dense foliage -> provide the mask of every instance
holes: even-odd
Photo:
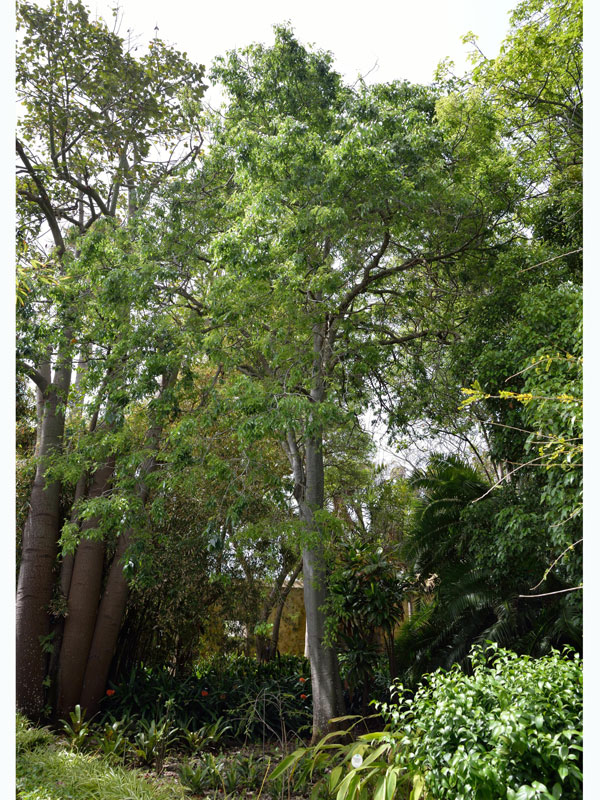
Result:
[[[226,98],[218,111],[202,105],[205,69],[157,37],[136,49],[77,0],[52,0],[44,7],[18,2],[17,78],[23,110],[17,130],[17,515],[18,519],[17,706],[29,719],[61,725],[73,751],[87,749],[161,771],[171,747],[196,748],[199,759],[179,771],[188,788],[206,793],[238,783],[253,790],[268,767],[251,753],[217,759],[216,742],[275,739],[284,751],[294,737],[332,733],[348,711],[366,714],[370,700],[384,699],[397,675],[412,693],[384,707],[387,728],[340,750],[341,759],[317,792],[357,798],[366,783],[379,800],[404,792],[417,797],[574,797],[579,790],[580,668],[582,591],[582,143],[581,0],[521,0],[497,59],[487,60],[475,45],[470,71],[461,77],[444,61],[431,84],[344,82],[330,53],[303,45],[289,25],[275,26],[272,44],[252,44],[217,58],[209,76]],[[302,580],[308,659],[278,654],[285,601]],[[332,768],[325,739],[320,749],[300,751],[275,771],[275,783],[295,764],[298,792],[309,787],[311,756],[319,774]],[[19,725],[22,763],[47,745],[45,770],[55,776],[63,758],[46,736]],[[388,445],[405,466],[382,465]],[[363,751],[363,766],[347,772],[346,761]],[[91,775],[99,764],[83,759],[80,770]],[[472,647],[493,642],[493,654]]]
[[[153,719],[158,720],[168,715],[174,725],[196,731],[207,724],[219,721],[228,726],[228,737],[242,741],[305,734],[310,721],[311,701],[310,668],[305,658],[285,655],[269,663],[257,663],[255,658],[237,655],[224,656],[219,655],[196,664],[193,675],[186,678],[174,677],[167,669],[135,668],[119,684],[112,684],[102,706],[102,720],[134,715],[149,722]]]
[[[429,674],[414,694],[406,695],[399,684],[397,700],[379,707],[386,726],[383,731],[359,735],[352,744],[326,744],[326,739],[312,749],[299,749],[282,761],[274,773],[275,777],[305,760],[330,767],[322,785],[325,796],[340,800],[402,796],[417,800],[428,797],[452,800],[493,800],[500,797],[515,800],[579,798],[582,790],[581,730],[583,709],[581,660],[571,653],[554,653],[539,659],[520,657],[512,652],[493,646],[471,651],[472,674],[466,675],[457,665],[449,671],[439,670]]]

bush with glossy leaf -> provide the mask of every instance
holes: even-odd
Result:
[[[556,652],[539,659],[521,656],[493,645],[485,649],[478,647],[471,652],[472,674],[466,674],[456,666],[447,672],[439,670],[428,676],[412,698],[381,708],[390,730],[399,735],[398,746],[407,770],[418,775],[427,797],[443,800],[496,800],[501,797],[510,800],[574,800],[581,797],[582,664],[577,654],[570,658]],[[420,795],[414,791],[414,800]]]
[[[327,771],[319,784],[326,796],[344,800],[494,800],[575,800],[581,797],[582,664],[578,656],[556,652],[537,660],[491,645],[486,649],[479,647],[472,649],[470,675],[456,666],[448,671],[439,670],[427,676],[413,696],[403,695],[402,685],[398,685],[399,701],[379,706],[386,725],[384,730],[361,735],[349,744],[339,744],[339,732],[327,735],[314,748],[300,748],[280,762],[270,777],[276,779],[286,772],[292,775],[307,760]],[[345,733],[351,735],[360,718]]]

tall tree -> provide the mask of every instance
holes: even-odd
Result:
[[[324,640],[327,566],[324,555],[325,519],[324,450],[329,432],[352,421],[369,401],[368,376],[385,357],[410,358],[410,346],[429,337],[437,341],[450,337],[461,316],[453,300],[458,273],[469,269],[470,259],[500,238],[514,188],[490,116],[472,117],[467,131],[454,129],[438,119],[435,92],[403,83],[353,89],[344,86],[327,53],[307,51],[287,28],[276,28],[274,47],[253,46],[218,62],[214,75],[224,83],[230,101],[222,116],[213,119],[210,161],[229,180],[220,212],[220,231],[211,239],[209,268],[214,278],[211,312],[214,329],[207,339],[215,357],[240,371],[233,391],[247,414],[247,436],[278,435],[290,461],[299,513],[305,529],[303,567],[314,707],[313,736],[317,738],[343,709],[336,653]]]
[[[17,19],[21,34],[17,57],[17,80],[24,113],[18,124],[17,140],[18,252],[21,260],[48,262],[66,287],[71,267],[76,264],[82,240],[102,217],[117,220],[147,202],[160,181],[184,160],[192,160],[200,146],[182,90],[189,85],[201,96],[203,70],[156,38],[142,57],[137,59],[121,39],[100,20],[92,20],[81,1],[51,0],[48,9],[20,2]],[[24,529],[17,597],[17,705],[33,717],[39,716],[44,702],[43,683],[46,671],[45,642],[51,628],[48,610],[54,587],[54,569],[61,523],[60,482],[50,477],[51,462],[61,451],[83,309],[94,289],[82,280],[61,293],[45,286],[35,296],[31,292],[19,318],[18,367],[39,389],[39,459],[29,504],[29,515]],[[185,137],[190,145],[182,157],[180,146]],[[163,155],[156,158],[152,150],[155,145]]]

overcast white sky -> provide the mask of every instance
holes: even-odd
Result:
[[[269,43],[272,39],[272,25],[290,20],[300,40],[333,52],[337,67],[348,80],[354,80],[359,73],[364,75],[378,65],[369,75],[370,82],[402,79],[424,83],[429,82],[439,61],[448,56],[463,70],[469,48],[461,44],[460,37],[471,30],[479,36],[479,46],[488,57],[495,56],[508,28],[510,12],[519,0],[373,0],[359,3],[340,0],[261,0],[252,3],[244,0],[215,0],[202,4],[188,0],[119,0],[122,16],[120,32],[124,37],[130,27],[143,44],[155,35],[154,27],[158,25],[160,37],[184,51],[194,60],[209,66],[215,56],[256,41]],[[88,0],[90,10],[112,24],[112,10],[118,0]]]

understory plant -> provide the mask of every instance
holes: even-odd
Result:
[[[109,800],[183,800],[184,794],[182,787],[172,784],[153,781],[135,769],[121,766],[96,755],[65,746],[64,740],[58,739],[47,730],[34,727],[27,719],[19,715],[17,719],[17,737],[16,782],[17,796],[23,800],[71,800],[75,798],[99,798]]]
[[[578,800],[582,790],[582,662],[573,651],[554,652],[537,660],[490,644],[473,648],[470,655],[471,671],[467,673],[457,665],[448,671],[438,670],[426,677],[412,697],[396,684],[397,700],[378,706],[385,724],[384,730],[358,736],[354,742],[339,743],[340,732],[327,735],[313,748],[300,748],[282,760],[270,776],[272,780],[294,771],[309,758],[313,767],[326,765],[326,774],[319,782],[325,796],[343,800],[391,800],[397,798],[421,800]],[[348,738],[360,720],[356,720],[345,733]]]
[[[301,734],[311,715],[311,689],[310,668],[306,658],[286,654],[271,662],[261,663],[252,658],[239,655],[221,655],[206,659],[196,665],[194,673],[186,678],[175,677],[167,668],[159,669],[141,665],[131,670],[127,676],[111,685],[110,694],[104,698],[100,721],[137,714],[148,723],[169,716],[175,726],[190,734],[187,743],[191,752],[195,740],[209,746],[227,738],[256,741],[275,738],[285,741],[292,735]],[[209,726],[217,724],[213,731]]]
[[[182,764],[179,770],[179,775],[181,783],[192,792],[197,794],[213,790],[222,790],[226,794],[237,791],[255,791],[263,785],[270,761],[268,757],[251,753],[247,754],[240,752],[231,756],[223,754],[216,755],[211,753],[205,754],[195,762],[189,762]]]
[[[428,676],[412,698],[400,699],[397,704],[385,704],[381,710],[391,732],[399,735],[399,752],[406,769],[421,781],[428,795],[439,800],[494,800],[501,797],[511,800],[531,800],[539,798],[550,800],[575,800],[581,796],[582,706],[582,662],[577,654],[567,651],[561,655],[557,651],[538,659],[499,648],[495,643],[486,647],[474,647],[470,655],[472,674],[467,674],[457,666],[446,672],[439,670]]]

